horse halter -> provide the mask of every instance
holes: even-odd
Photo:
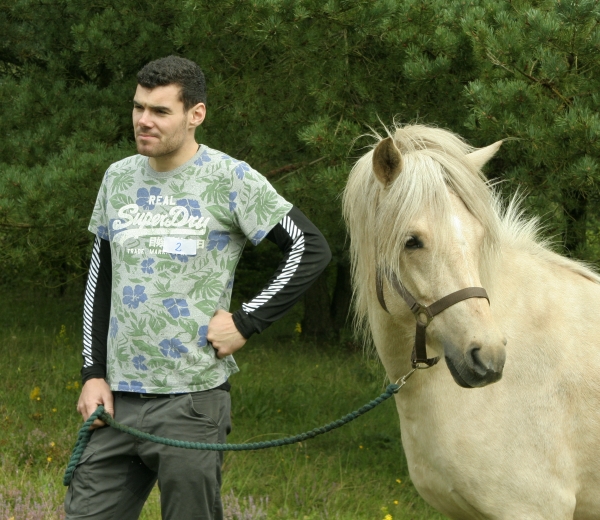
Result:
[[[397,277],[395,273],[387,271],[385,275],[396,291],[405,301],[414,315],[416,320],[415,342],[411,356],[412,368],[421,369],[432,367],[439,361],[439,357],[427,358],[426,343],[426,329],[436,315],[457,303],[470,298],[486,298],[489,304],[489,298],[485,289],[481,287],[472,287],[461,289],[442,298],[427,307],[419,304]],[[381,269],[377,269],[376,278],[376,291],[379,302],[383,309],[389,314],[384,298],[383,289],[383,275]]]

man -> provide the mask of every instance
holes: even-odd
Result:
[[[133,102],[133,123],[138,154],[111,165],[104,177],[88,230],[96,235],[86,291],[84,310],[83,386],[77,408],[85,420],[101,403],[117,421],[163,437],[199,442],[224,443],[230,428],[229,375],[239,371],[232,356],[254,332],[260,332],[287,311],[318,276],[330,260],[330,252],[322,235],[299,210],[280,197],[267,181],[245,163],[195,141],[195,130],[206,117],[205,77],[195,62],[172,56],[148,63],[138,74],[138,83]],[[222,453],[175,448],[138,440],[111,428],[97,428],[76,469],[64,503],[68,519],[127,520],[137,518],[155,482],[159,481],[163,519],[223,519],[220,495]],[[232,314],[228,312],[234,271],[247,238],[256,245],[265,237],[279,245],[284,257],[270,283],[254,298]],[[93,427],[104,426],[98,419]]]

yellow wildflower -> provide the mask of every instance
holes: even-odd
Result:
[[[299,334],[302,332],[302,328],[300,323],[296,323],[294,331]]]
[[[394,505],[398,505],[399,503],[399,501],[397,500],[395,500],[393,501]]]
[[[393,520],[393,518],[391,514],[386,514],[383,520]]]
[[[400,484],[401,482],[401,480],[400,479],[396,479],[396,482]]]
[[[361,445],[359,445],[359,449],[363,449],[363,446]]]
[[[57,408],[52,408],[52,412],[57,412]]]
[[[33,389],[30,393],[30,399],[33,400],[39,399],[40,393],[40,387],[35,386]]]
[[[73,388],[76,389],[80,388],[78,387],[80,386],[78,381],[75,381],[73,384]]]
[[[56,443],[55,445],[55,442],[51,441],[53,442],[50,442],[50,447],[55,447]]]
[[[52,458],[51,457],[47,457],[47,461],[48,463],[52,462]]]

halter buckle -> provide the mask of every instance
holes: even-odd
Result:
[[[425,328],[430,324],[434,317],[431,313],[428,307],[422,305],[416,302],[411,309],[414,315],[416,320],[419,325]]]
[[[440,358],[439,357],[430,358],[426,361],[428,362],[422,361],[413,361],[412,364],[413,369],[418,370],[424,370],[433,367],[438,362]]]

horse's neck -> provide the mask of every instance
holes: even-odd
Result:
[[[545,251],[541,254],[507,247],[503,252],[496,269],[491,289],[490,299],[493,313],[499,324],[507,324],[517,321],[524,327],[534,326],[539,329],[544,326],[544,320],[558,314],[566,318],[571,315],[580,318],[579,312],[585,312],[590,299],[600,295],[600,285],[586,277],[583,269],[578,270],[576,264],[569,265],[566,259]],[[548,330],[556,328],[549,324]]]

